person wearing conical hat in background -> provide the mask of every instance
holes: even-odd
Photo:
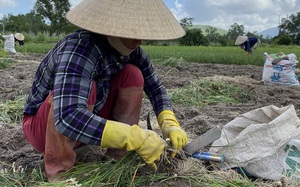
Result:
[[[246,54],[252,54],[255,49],[260,45],[261,41],[257,37],[253,36],[239,36],[236,38],[235,45],[239,45],[241,48],[242,49],[244,50]]]
[[[181,127],[173,112],[172,105],[165,88],[156,73],[147,54],[140,46],[143,40],[173,40],[184,36],[185,32],[171,12],[161,0],[141,0],[137,1],[125,0],[84,0],[65,14],[68,21],[82,29],[77,30],[65,37],[45,56],[36,72],[33,84],[24,108],[24,115],[22,121],[23,132],[29,143],[38,151],[44,154],[46,175],[49,181],[55,181],[59,173],[64,172],[72,167],[77,159],[74,149],[84,145],[96,145],[107,149],[106,155],[119,160],[127,151],[134,151],[152,168],[156,171],[157,167],[155,162],[159,160],[166,146],[164,139],[169,138],[173,149],[170,155],[174,157],[188,141],[187,134]],[[144,129],[138,126],[140,116],[143,91],[147,95],[152,105],[162,132],[164,140],[156,132]]]
[[[18,42],[20,46],[24,45],[24,42],[25,38],[23,34],[19,33],[15,33],[14,37],[15,39],[15,44]]]

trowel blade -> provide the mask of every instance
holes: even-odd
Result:
[[[187,154],[191,155],[202,148],[210,144],[216,140],[220,138],[221,134],[221,129],[217,126],[209,130],[192,141],[184,146],[183,149]]]

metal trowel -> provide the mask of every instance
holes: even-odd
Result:
[[[195,152],[200,150],[200,149],[205,147],[212,143],[216,140],[220,138],[221,134],[221,130],[220,127],[217,126],[209,130],[203,134],[201,135],[197,138],[186,144],[183,148],[183,149],[188,156],[192,156]]]
[[[183,148],[183,150],[187,156],[192,156],[195,152],[200,150],[200,149],[205,147],[212,143],[216,140],[220,138],[221,134],[221,128],[217,126],[215,126],[215,127],[209,130],[197,138],[186,144]],[[147,118],[147,127],[149,130],[153,130],[151,125],[150,118],[150,113],[149,111]]]

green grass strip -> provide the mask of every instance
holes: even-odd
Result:
[[[212,105],[220,103],[229,103],[236,104],[248,99],[249,99],[248,93],[238,86],[233,84],[226,84],[222,82],[218,82],[205,80],[197,80],[184,87],[176,89],[177,90],[170,91],[170,97],[172,102],[178,104],[185,106],[197,106],[204,107],[202,106]]]
[[[0,56],[0,69],[4,69],[8,67],[10,65],[14,63],[16,63],[16,61],[12,59],[5,58],[1,58]]]
[[[21,96],[13,100],[7,100],[1,103],[0,104],[0,121],[7,123],[16,123],[21,121],[23,114],[23,110],[25,102],[26,96]]]

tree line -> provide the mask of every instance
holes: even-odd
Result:
[[[7,33],[11,32],[13,33],[17,32],[28,33],[32,33],[36,34],[40,32],[48,32],[52,35],[58,35],[62,33],[68,33],[73,31],[77,27],[68,22],[65,18],[66,11],[69,11],[71,6],[68,0],[37,0],[33,8],[29,13],[25,14],[14,15],[10,14],[4,16],[0,21],[0,28],[2,28],[2,33],[6,32]]]
[[[255,30],[253,33],[249,32],[245,32],[244,26],[236,23],[232,24],[228,30],[227,34],[222,35],[218,33],[216,27],[209,26],[205,29],[204,34],[201,29],[193,28],[193,18],[184,18],[179,22],[186,31],[186,35],[182,38],[179,41],[181,45],[187,45],[191,46],[196,45],[209,45],[217,43],[223,46],[234,45],[234,41],[239,35],[256,36],[264,43],[282,45],[300,45],[300,11],[296,15],[292,14],[289,18],[283,18],[282,23],[278,26],[279,34],[273,38],[269,37],[265,38],[261,35],[260,35]]]
[[[264,38],[256,32],[245,32],[244,26],[236,23],[232,24],[226,35],[222,35],[218,33],[216,28],[211,26],[207,27],[204,32],[201,29],[192,27],[194,18],[187,17],[180,20],[180,23],[186,32],[185,36],[175,41],[168,42],[158,41],[147,41],[148,44],[156,44],[169,45],[172,43],[188,46],[212,45],[213,44],[225,46],[234,44],[235,39],[240,35],[255,36],[261,39],[262,43],[273,43],[281,45],[291,45],[293,44],[300,45],[300,12],[291,15],[287,18],[283,18],[280,25],[278,26],[279,34],[273,38]],[[69,11],[71,6],[68,0],[37,0],[33,8],[29,13],[16,15],[9,14],[4,16],[0,21],[0,28],[2,28],[2,33],[13,33],[17,32],[37,34],[41,32],[49,32],[50,35],[57,35],[69,33],[78,28],[67,21],[65,17],[66,12]]]

